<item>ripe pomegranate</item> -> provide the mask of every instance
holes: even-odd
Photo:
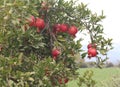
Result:
[[[68,28],[68,25],[66,24],[62,24],[61,23],[60,28],[62,32],[67,32]]]
[[[91,48],[96,48],[96,44],[89,43],[87,47],[88,49]]]
[[[61,84],[67,83],[69,80],[68,78],[61,78],[57,80],[59,81],[58,82]]]
[[[64,79],[64,83],[66,83],[70,80],[67,78],[66,78]]]
[[[62,78],[57,81],[61,84],[63,84]]]
[[[28,19],[29,25],[30,26],[35,26],[35,18],[36,17],[32,16]]]
[[[43,19],[37,18],[36,19],[35,26],[40,29],[44,29],[45,25],[45,23]]]
[[[59,24],[55,24],[53,27],[53,32],[56,33],[61,31],[60,28],[61,25]]]
[[[55,60],[56,60],[56,58],[60,53],[61,52],[57,49],[53,49],[52,51],[52,55]]]
[[[75,35],[78,31],[77,27],[75,26],[71,26],[68,31],[69,34],[75,36]]]
[[[92,44],[90,42],[87,46],[88,49],[92,47]]]
[[[89,48],[88,51],[88,56],[91,57],[95,57],[97,55],[97,51],[96,48]]]

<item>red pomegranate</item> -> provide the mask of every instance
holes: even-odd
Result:
[[[68,82],[70,80],[67,78],[61,78],[57,81],[61,84],[63,84]]]
[[[91,48],[96,48],[96,44],[89,43],[87,47],[88,49]]]
[[[57,49],[53,49],[52,51],[52,55],[55,60],[56,58],[60,53],[61,52]]]
[[[66,24],[61,24],[60,26],[61,32],[67,32],[68,28],[68,25]]]
[[[64,79],[64,83],[66,83],[70,80],[67,78],[66,78]]]
[[[29,25],[30,26],[35,26],[35,18],[36,17],[32,16],[28,19]]]
[[[59,84],[63,84],[62,78],[58,80]]]
[[[91,57],[95,57],[97,55],[97,51],[96,48],[89,48],[88,51],[88,56]]]
[[[62,31],[60,29],[60,27],[62,25],[59,24],[55,24],[53,27],[53,31],[54,33]]]
[[[68,31],[69,34],[75,36],[75,35],[78,31],[77,27],[75,26],[71,26]]]
[[[87,46],[88,49],[92,47],[92,44],[90,42]]]
[[[45,23],[43,19],[37,18],[36,19],[35,26],[40,29],[44,29],[45,25]]]

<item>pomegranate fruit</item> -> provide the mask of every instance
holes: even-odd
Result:
[[[88,49],[92,47],[92,44],[91,43],[87,45],[87,47]]]
[[[71,26],[68,31],[69,34],[75,36],[75,35],[78,31],[77,27],[75,26]]]
[[[61,31],[60,28],[61,25],[59,24],[55,24],[53,27],[53,32],[56,33]]]
[[[32,16],[28,19],[29,25],[30,26],[35,26],[35,18],[36,17]]]
[[[88,51],[88,56],[91,57],[95,57],[97,54],[97,50],[94,48],[89,48]]]
[[[36,19],[35,26],[40,29],[44,29],[45,25],[45,23],[43,19],[37,18]]]
[[[68,28],[68,25],[66,24],[61,24],[60,26],[61,32],[67,32]]]
[[[91,48],[96,48],[96,44],[89,43],[87,47],[88,49]]]
[[[52,51],[52,55],[55,60],[56,58],[60,53],[61,52],[57,49],[53,49]]]
[[[62,78],[57,81],[61,84],[63,84]]]
[[[66,83],[70,80],[67,78],[66,78],[64,79],[64,83]]]
[[[63,84],[68,82],[70,80],[67,78],[61,78],[57,81],[61,84]]]

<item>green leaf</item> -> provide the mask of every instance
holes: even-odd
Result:
[[[84,59],[86,57],[87,53],[87,52],[81,54],[82,59]]]

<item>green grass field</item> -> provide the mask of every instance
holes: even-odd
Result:
[[[103,87],[102,84],[108,82],[108,84],[111,78],[112,80],[112,77],[118,75],[119,74],[120,76],[120,68],[105,68],[101,69],[97,68],[82,68],[84,69],[79,69],[78,71],[81,75],[87,70],[92,70],[94,73],[93,78],[96,82],[96,86],[94,87]],[[73,80],[75,81],[72,81],[68,83],[68,87],[78,87],[77,84],[77,80]]]

